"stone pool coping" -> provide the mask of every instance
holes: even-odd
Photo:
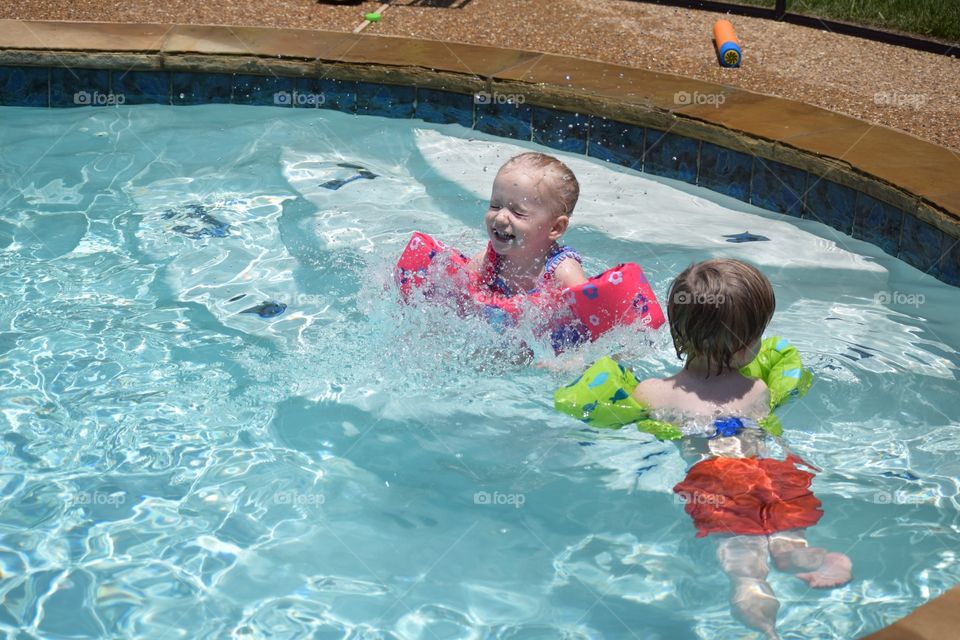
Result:
[[[806,194],[837,184],[856,193],[857,225],[851,212],[839,211],[841,220],[808,215],[865,240],[952,284],[960,284],[960,154],[910,135],[805,104],[692,79],[560,55],[400,37],[278,28],[150,24],[85,23],[0,20],[0,66],[141,71],[193,72],[355,81],[459,93],[522,96],[526,105],[593,116],[643,128],[642,154],[646,157],[661,131],[693,141],[693,178],[684,180],[722,191],[699,177],[701,153],[729,150],[758,159],[763,166],[748,173],[748,189],[758,181],[768,190],[783,188],[796,194],[800,211],[807,212]],[[854,206],[854,201],[831,193],[817,196],[832,209]],[[787,205],[775,206],[748,196],[740,198],[796,216]],[[650,172],[677,178],[671,170],[657,171]]]
[[[960,586],[956,586],[936,598],[924,604],[905,617],[877,632],[863,638],[861,640],[941,640],[957,636],[957,630],[960,625]]]

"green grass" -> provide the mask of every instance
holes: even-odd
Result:
[[[871,26],[887,30],[898,31],[960,43],[960,0],[787,0],[787,12],[810,15]],[[775,0],[729,0],[737,3],[763,6],[773,8]]]

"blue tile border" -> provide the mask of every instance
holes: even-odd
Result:
[[[753,164],[753,174],[751,184],[751,195],[750,202],[759,207],[797,217],[802,215],[804,203],[804,195],[807,183],[807,174],[803,170],[770,160],[765,160],[755,156]]]
[[[321,78],[319,85],[320,90],[323,96],[323,100],[319,106],[321,108],[332,109],[351,114],[356,113],[357,93],[357,81],[345,81],[333,79]]]
[[[938,278],[944,282],[953,286],[960,286],[960,238],[954,238],[944,233],[942,248],[942,255],[938,269]]]
[[[505,138],[532,141],[554,149],[587,156],[659,176],[685,181],[775,212],[817,220],[845,234],[872,243],[889,254],[953,286],[960,286],[960,240],[909,213],[867,194],[791,166],[693,138],[591,115],[495,99],[499,94],[470,94],[434,89],[325,78],[146,70],[114,71],[84,68],[0,66],[0,107],[104,107],[150,103],[177,105],[230,104],[266,105],[290,108],[322,108],[366,115],[419,119],[438,124],[454,123]]]
[[[644,127],[622,123],[597,116],[590,116],[589,123],[589,131],[588,156],[622,165],[639,171],[643,169],[644,148],[646,131]]]
[[[236,104],[241,104],[292,108],[292,96],[294,89],[294,78],[285,77],[238,74],[233,77],[232,102]]]
[[[71,68],[64,68],[51,68],[50,75],[50,107],[76,107],[91,106],[96,107],[115,106],[118,102],[117,97],[111,93],[110,84],[110,72],[106,70]]]
[[[24,68],[0,66],[0,106],[49,107],[50,68]]]
[[[589,125],[589,119],[584,115],[542,107],[531,107],[532,141],[558,150],[581,154],[586,154],[587,148]]]
[[[296,109],[317,109],[321,107],[326,100],[321,83],[320,78],[304,77],[294,79],[294,86],[291,96],[291,106]]]
[[[751,185],[753,166],[753,157],[747,154],[706,142],[702,142],[698,178],[698,185],[709,189],[738,199],[745,202],[750,202]]]
[[[416,105],[415,116],[427,122],[442,124],[449,124],[454,123],[469,128],[473,128],[474,96],[470,95],[432,89],[418,88]]]
[[[904,215],[899,248],[897,257],[924,272],[939,277],[941,256],[945,234],[935,227],[911,215]]]
[[[856,191],[826,179],[811,175],[810,182],[807,188],[806,206],[802,216],[826,224],[848,235],[852,234],[855,213]]]
[[[361,115],[371,115],[405,119],[412,118],[415,112],[416,91],[415,87],[358,82],[356,92],[356,114]]]
[[[229,104],[232,100],[232,94],[233,76],[229,74],[210,74],[187,72],[171,72],[171,105]]]
[[[900,245],[900,239],[904,214],[900,209],[876,199],[863,193],[857,193],[853,231],[853,236],[858,239],[864,240],[879,247],[889,254],[896,256]]]
[[[530,106],[513,102],[498,102],[490,101],[485,103],[481,102],[475,105],[475,129],[492,135],[523,140],[530,140],[532,136],[532,115]]]
[[[118,100],[122,98],[122,104],[145,104],[149,103],[164,104],[171,104],[171,82],[170,73],[165,71],[138,71],[131,70],[124,72],[111,72],[111,87]]]
[[[668,132],[663,132],[648,128],[646,139],[644,158],[644,172],[669,178],[681,180],[696,185],[698,170],[700,145],[700,141]]]

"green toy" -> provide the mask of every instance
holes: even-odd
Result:
[[[571,384],[557,390],[554,395],[555,408],[596,428],[618,428],[635,422],[638,429],[651,434],[662,441],[682,438],[682,432],[676,425],[651,419],[647,408],[633,398],[632,393],[638,383],[633,373],[606,355],[592,365],[586,372]],[[774,437],[782,434],[782,426],[772,411],[790,397],[804,395],[812,383],[812,373],[804,369],[798,351],[784,339],[771,337],[762,341],[758,356],[740,371],[747,377],[763,379],[770,391],[770,414],[758,424]]]
[[[364,19],[370,22],[379,22],[381,19],[381,13],[368,13],[364,15]]]

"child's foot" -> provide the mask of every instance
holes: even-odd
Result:
[[[797,577],[807,582],[809,586],[816,588],[833,588],[844,584],[850,581],[852,577],[852,564],[849,558],[841,553],[832,552],[825,555],[822,562],[818,568],[812,571],[803,573],[796,573]]]
[[[781,640],[775,629],[777,613],[780,605],[767,582],[761,579],[737,578],[732,578],[731,604],[734,613],[744,624],[761,632],[766,640]]]
[[[792,548],[775,547],[771,542],[771,553],[776,566],[779,570],[792,572],[805,571],[813,571],[821,566],[827,553],[826,548],[799,546]]]

